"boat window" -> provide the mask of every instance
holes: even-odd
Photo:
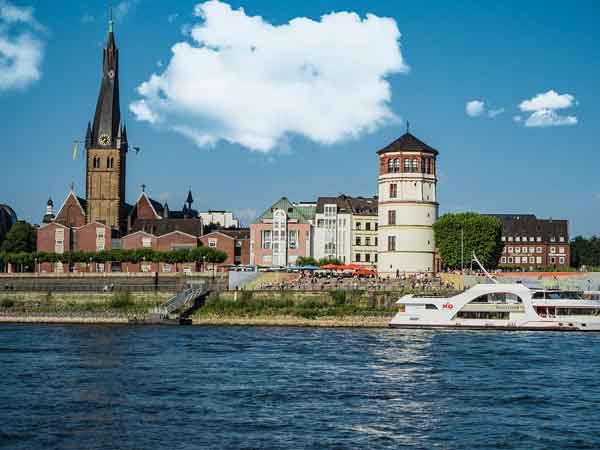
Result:
[[[522,303],[522,301],[517,295],[510,293],[489,293],[491,294],[486,294],[478,297],[469,303],[510,303],[508,304]]]
[[[600,316],[600,308],[592,308],[578,307],[576,308],[556,308],[556,314],[560,316]]]
[[[542,294],[542,296],[537,298],[534,294],[534,299],[538,298],[543,298],[552,300],[575,299],[583,299],[581,292],[569,291],[547,291],[535,294]]]
[[[509,312],[487,311],[460,311],[456,314],[455,318],[464,319],[469,319],[492,320],[509,320]]]
[[[438,307],[436,305],[432,304],[426,304],[425,306],[427,310],[438,310]]]

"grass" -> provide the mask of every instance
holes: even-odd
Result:
[[[243,292],[237,300],[220,298],[212,299],[195,313],[195,317],[202,318],[262,318],[287,316],[305,319],[330,318],[336,318],[352,316],[379,316],[390,317],[396,312],[396,308],[383,308],[354,301],[342,291],[333,291],[318,298],[302,299],[295,299],[285,294],[280,295],[276,294],[267,298],[253,298],[252,292]]]

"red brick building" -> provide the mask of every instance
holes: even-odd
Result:
[[[568,220],[544,219],[538,219],[535,215],[527,214],[519,215],[501,214],[492,216],[501,220],[503,225],[503,232],[502,239],[504,246],[500,262],[501,266],[518,269],[527,270],[542,268],[567,268],[570,264],[570,249]]]
[[[204,235],[199,239],[204,246],[225,252],[228,258],[219,266],[246,265],[250,264],[250,229],[223,229]]]

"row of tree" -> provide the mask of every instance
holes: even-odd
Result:
[[[101,263],[118,262],[139,263],[143,261],[174,264],[179,263],[223,263],[227,257],[226,253],[209,247],[202,246],[192,249],[181,249],[169,251],[158,251],[151,249],[123,250],[119,249],[97,252],[67,252],[62,254],[41,252],[0,252],[0,261],[34,269],[35,264],[50,262],[51,263],[59,262],[67,264],[82,263]]]
[[[600,236],[594,236],[590,238],[586,238],[579,236],[571,241],[571,265],[578,268],[585,265],[588,268],[600,268]]]
[[[339,259],[335,258],[322,258],[318,260],[312,257],[298,257],[296,264],[298,266],[320,266],[332,264],[335,265],[341,265],[343,264]]]

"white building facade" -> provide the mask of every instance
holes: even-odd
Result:
[[[338,197],[318,197],[315,220],[314,257],[318,260],[335,258],[346,264],[350,264],[352,260],[352,207],[349,197],[343,195]]]
[[[204,225],[217,225],[223,228],[239,228],[239,221],[232,212],[222,211],[214,211],[210,210],[206,212],[200,212],[199,215],[202,219]]]
[[[433,226],[438,217],[436,162],[439,152],[407,132],[400,138],[378,152],[380,166],[378,193],[378,261],[377,266],[379,275],[383,277],[395,277],[401,274],[431,272],[436,271],[435,256],[435,246]]]

